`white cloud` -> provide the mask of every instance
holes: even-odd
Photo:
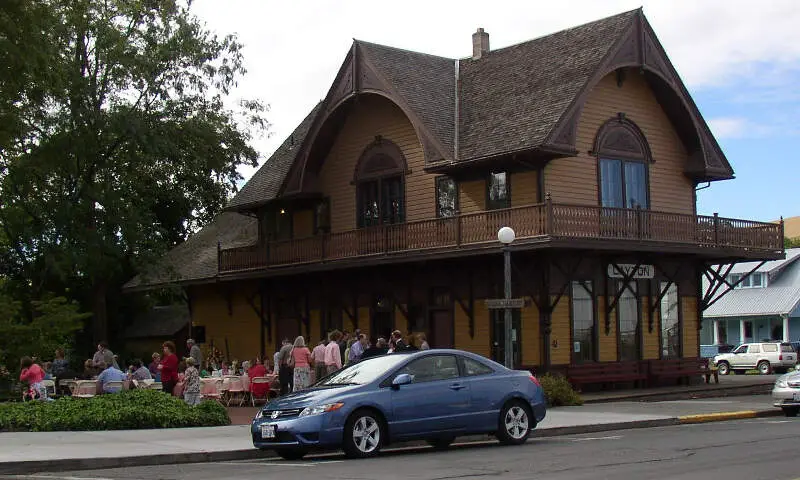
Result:
[[[737,138],[743,135],[747,130],[747,120],[740,117],[719,117],[717,118],[710,118],[707,121],[715,137],[719,139],[728,138]]]
[[[770,72],[792,71],[800,61],[800,11],[795,0],[774,0],[767,2],[736,0],[603,0],[577,0],[554,2],[464,0],[454,1],[407,0],[400,4],[367,0],[270,2],[261,0],[195,0],[193,9],[219,34],[236,32],[245,46],[244,52],[249,73],[241,82],[237,94],[248,98],[257,97],[271,105],[269,120],[273,125],[271,137],[257,142],[256,147],[267,157],[327,91],[354,38],[454,58],[471,55],[471,35],[478,26],[490,33],[492,48],[502,47],[644,5],[645,13],[682,77],[692,90],[741,82],[768,81],[762,67],[768,64]],[[720,136],[737,135],[746,130],[737,119],[718,119],[715,133]],[[243,168],[242,172],[248,179],[254,169]]]

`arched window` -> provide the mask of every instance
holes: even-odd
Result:
[[[364,150],[357,164],[354,179],[356,185],[357,205],[357,223],[359,227],[401,223],[405,221],[404,176],[407,170],[405,158],[397,145],[390,141],[377,137],[375,141]]]
[[[600,202],[603,207],[649,209],[649,195],[648,166],[652,159],[646,139],[637,126],[621,114],[616,118],[607,121],[599,130],[595,140],[594,151],[598,158]]]

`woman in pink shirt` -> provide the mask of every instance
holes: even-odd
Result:
[[[311,354],[309,350],[305,345],[304,337],[299,336],[295,339],[291,353],[294,365],[293,388],[294,392],[307,388],[310,382],[310,370]]]
[[[45,376],[45,372],[39,365],[34,363],[31,357],[26,356],[21,358],[20,366],[21,365],[20,381],[28,384],[28,389],[24,396],[25,399],[33,400],[34,399],[43,399],[41,400],[47,399],[46,390],[41,383]]]

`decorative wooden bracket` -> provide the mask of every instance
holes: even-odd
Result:
[[[310,302],[309,295],[307,292],[304,299],[304,314],[303,323],[305,324],[306,334],[308,341],[310,341],[311,334],[310,329]]]
[[[702,300],[701,309],[703,312],[740,284],[747,278],[748,278],[767,262],[762,260],[758,265],[751,269],[748,273],[744,275],[737,281],[732,284],[726,280],[736,263],[729,264],[725,270],[724,274],[721,273],[724,265],[718,265],[716,269],[709,265],[705,269],[704,274],[709,282],[708,286]],[[724,284],[727,287],[718,296],[717,294]]]

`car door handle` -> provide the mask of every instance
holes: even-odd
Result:
[[[451,384],[449,388],[453,390],[459,390],[465,388],[465,385],[456,383],[458,384]]]

